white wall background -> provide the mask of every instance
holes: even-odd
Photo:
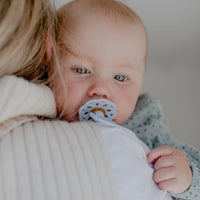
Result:
[[[161,100],[168,123],[173,136],[178,140],[191,145],[200,150],[200,77],[200,0],[169,0],[165,1],[157,0],[124,0],[123,2],[127,3],[130,6],[141,16],[147,28],[149,37],[149,51],[147,69],[143,88],[142,92],[147,92]],[[55,0],[57,8],[69,0]]]

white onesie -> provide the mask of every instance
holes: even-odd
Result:
[[[132,131],[117,124],[111,120],[105,118],[98,114],[90,113],[89,118],[96,122],[101,131],[105,144],[107,152],[109,157],[112,170],[116,185],[116,188],[119,194],[120,200],[170,200],[171,198],[167,192],[160,190],[153,180],[152,176],[154,172],[152,165],[147,162],[146,158],[146,154],[149,152],[149,148],[140,140],[137,137]],[[91,107],[91,103],[89,107]]]

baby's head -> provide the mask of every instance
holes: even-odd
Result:
[[[78,114],[79,108],[89,100],[94,99],[104,98],[109,100],[115,104],[117,109],[117,115],[114,121],[119,124],[123,123],[129,118],[133,111],[142,86],[144,70],[146,65],[147,43],[147,37],[146,30],[140,18],[129,8],[123,4],[112,0],[76,0],[60,8],[58,12],[58,17],[62,28],[58,37],[58,55],[60,62],[60,71],[56,73],[52,86],[55,93],[56,101],[58,110],[67,121],[78,121]]]

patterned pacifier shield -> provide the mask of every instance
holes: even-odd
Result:
[[[90,101],[89,101],[85,104],[79,109],[79,120],[81,121],[85,121],[92,120],[91,113],[93,113],[97,116],[101,118],[103,118],[109,121],[112,121],[116,116],[116,108],[115,104],[106,99],[95,99]]]

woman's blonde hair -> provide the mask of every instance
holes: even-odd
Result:
[[[0,78],[1,76],[14,74],[29,80],[43,79],[47,70],[47,66],[45,63],[45,59],[46,45],[47,35],[49,35],[53,41],[55,36],[56,15],[53,3],[49,0],[0,0]]]

